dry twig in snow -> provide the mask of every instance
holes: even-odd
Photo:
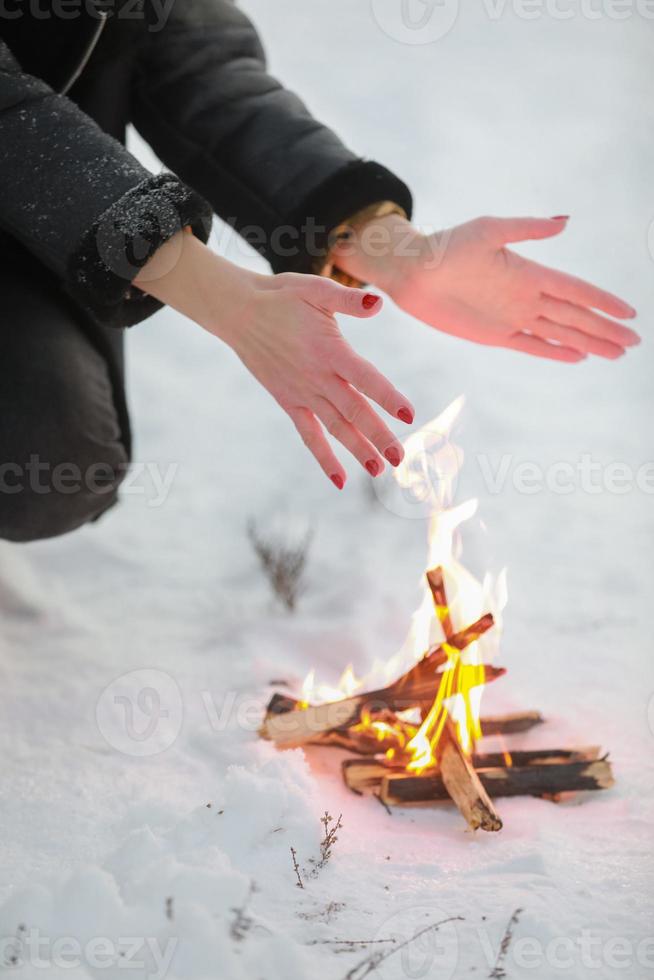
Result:
[[[489,980],[501,980],[506,977],[506,972],[504,968],[504,964],[512,939],[514,929],[518,922],[523,909],[518,907],[513,913],[508,923],[503,937],[500,946],[496,962],[489,976]]]
[[[302,591],[302,579],[307,563],[309,547],[313,534],[311,530],[307,531],[302,539],[296,543],[288,543],[280,538],[262,536],[253,520],[248,523],[248,535],[274,593],[290,612],[294,611],[299,597]]]
[[[375,971],[382,962],[408,946],[427,933],[438,930],[441,926],[454,921],[463,921],[463,916],[452,916],[430,925],[418,931],[410,938],[398,944],[392,950],[376,952],[369,956],[347,973],[345,980],[362,980]]]
[[[299,866],[297,859],[297,853],[293,847],[290,848],[292,857],[294,870],[296,875],[297,880],[296,883],[299,888],[304,889],[304,885],[302,879]]]

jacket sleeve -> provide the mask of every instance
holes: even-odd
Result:
[[[205,242],[210,232],[211,210],[205,201],[170,174],[150,175],[124,147],[108,135],[66,97],[59,95],[40,79],[24,73],[7,45],[0,40],[0,229],[19,241],[56,275],[65,291],[98,321],[120,327],[139,321],[161,305],[130,284],[152,253],[179,229],[189,225]]]
[[[166,25],[159,32],[151,32],[141,53],[134,88],[133,117],[137,127],[164,163],[207,198],[219,216],[234,227],[268,259],[274,271],[314,272],[323,266],[332,230],[352,215],[377,202],[390,201],[410,215],[412,204],[409,188],[382,165],[355,157],[332,131],[314,119],[301,101],[267,73],[265,55],[253,24],[231,0],[176,0]]]

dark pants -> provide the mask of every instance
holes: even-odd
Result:
[[[0,539],[23,542],[62,535],[98,518],[116,502],[118,487],[126,471],[130,454],[129,418],[125,401],[123,367],[123,330],[101,327],[87,320],[58,288],[48,272],[15,242],[3,236],[0,242],[0,358],[2,382],[0,386]]]

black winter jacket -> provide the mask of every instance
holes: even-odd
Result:
[[[53,0],[4,0],[0,26],[0,235],[20,242],[55,274],[65,291],[99,323],[125,327],[150,315],[160,305],[130,284],[152,253],[179,229],[189,225],[204,242],[209,236],[212,209],[235,227],[268,259],[274,271],[312,271],[326,250],[329,231],[359,209],[381,200],[392,200],[410,213],[412,200],[406,186],[381,165],[359,159],[309,113],[301,101],[268,74],[261,44],[251,21],[229,0],[79,0],[78,4]],[[151,175],[122,145],[131,120],[172,173]]]

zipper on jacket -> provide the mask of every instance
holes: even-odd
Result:
[[[64,85],[60,90],[60,95],[66,95],[81,76],[87,65],[98,43],[106,25],[108,18],[108,13],[105,11],[97,11],[98,18],[98,22],[94,29],[92,36],[87,44],[77,65]]]

